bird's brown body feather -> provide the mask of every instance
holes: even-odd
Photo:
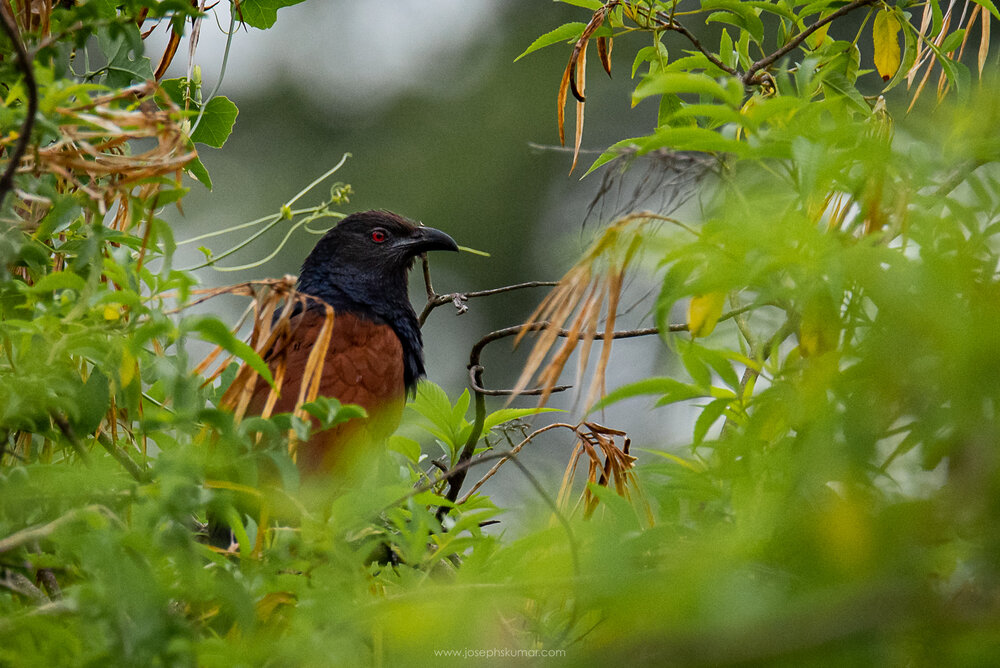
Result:
[[[399,338],[390,326],[347,312],[335,312],[333,329],[323,366],[318,395],[337,398],[343,404],[358,404],[369,414],[368,419],[355,419],[316,434],[307,442],[299,445],[297,459],[302,470],[312,472],[329,471],[353,453],[356,447],[367,443],[384,441],[399,423],[405,399],[403,352]],[[295,409],[304,370],[325,318],[323,310],[308,309],[291,320],[291,333],[285,345],[270,352],[265,359],[274,373],[277,359],[285,358],[285,381],[272,413],[290,412]],[[250,413],[258,413],[263,409],[270,387],[262,383],[257,386],[249,407]]]

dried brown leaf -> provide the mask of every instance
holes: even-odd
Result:
[[[581,96],[585,86],[585,76],[586,54],[584,50],[581,54],[577,62],[577,69],[580,86],[581,95],[576,106],[576,116],[575,137],[573,158],[570,171],[570,175],[574,171],[578,160],[582,141],[582,137],[584,122],[584,98]]]
[[[601,36],[596,38],[598,55],[601,63],[608,76],[611,77],[611,64],[610,57],[613,46],[613,39],[607,37]]]
[[[565,107],[569,86],[570,78],[576,63],[571,59],[564,71],[557,95],[557,119],[560,143],[561,146],[565,146]]]
[[[154,75],[155,81],[160,81],[171,63],[176,53],[180,40],[180,35],[170,28],[168,42],[164,49]]]

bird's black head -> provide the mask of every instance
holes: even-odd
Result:
[[[304,293],[321,298],[338,310],[345,310],[392,326],[403,344],[407,387],[412,388],[423,373],[422,348],[419,326],[408,297],[407,274],[416,256],[431,250],[458,250],[458,246],[450,236],[436,229],[420,226],[394,213],[376,210],[351,214],[324,235],[306,259],[300,272],[298,289]]]

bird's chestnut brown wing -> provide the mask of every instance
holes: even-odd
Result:
[[[316,435],[299,449],[299,460],[304,469],[326,468],[332,452],[348,442],[382,440],[392,433],[398,424],[405,398],[402,344],[391,327],[339,310],[335,315],[333,332],[324,363],[319,395],[337,398],[342,403],[359,404],[370,416],[367,421],[355,420]],[[285,378],[273,413],[290,412],[294,409],[307,361],[324,321],[324,314],[317,310],[308,310],[292,319],[289,342],[265,358],[274,372],[278,356],[285,355]],[[247,412],[256,414],[262,411],[270,387],[259,381]]]

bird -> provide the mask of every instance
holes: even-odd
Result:
[[[334,309],[333,330],[322,367],[318,394],[363,407],[369,417],[353,419],[321,432],[298,446],[297,465],[304,475],[327,474],[348,463],[362,447],[385,440],[398,427],[406,397],[414,394],[418,382],[425,374],[423,344],[418,319],[408,297],[408,273],[418,255],[434,250],[459,251],[458,245],[448,234],[385,210],[369,210],[348,215],[321,238],[303,262],[296,285],[297,291],[306,297],[289,319],[289,336],[263,355],[273,372],[280,357],[285,361],[285,377],[272,413],[294,411],[307,361],[326,318],[326,304]],[[248,414],[261,413],[271,386],[258,382],[249,404]]]
[[[296,462],[302,478],[322,482],[329,488],[352,477],[366,449],[385,441],[398,427],[406,397],[414,395],[418,381],[425,375],[422,339],[419,322],[408,296],[408,274],[417,256],[433,250],[459,251],[458,245],[448,234],[385,210],[369,210],[348,215],[322,237],[304,260],[295,287],[303,299],[297,302],[289,319],[288,335],[262,354],[273,375],[282,359],[286,370],[272,414],[295,411],[309,354],[327,317],[327,305],[334,310],[333,326],[320,377],[319,395],[338,399],[343,404],[357,404],[368,414],[313,434],[308,441],[298,444]],[[226,496],[240,514],[260,511],[220,493],[218,506],[208,508],[207,521],[197,529],[209,544],[223,551],[232,551],[237,545],[234,533],[220,512]],[[247,406],[246,415],[262,414],[272,385],[258,381]],[[265,478],[275,473],[262,472]]]

